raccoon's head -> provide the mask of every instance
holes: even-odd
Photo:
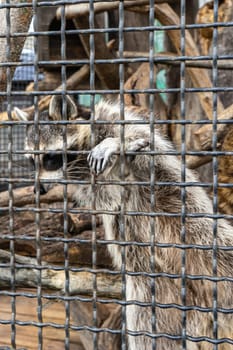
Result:
[[[89,118],[90,113],[87,109],[77,105],[71,97],[67,96],[63,107],[63,98],[58,95],[52,97],[48,111],[41,112],[39,116],[39,124],[34,123],[27,126],[25,145],[26,156],[34,167],[36,162],[39,167],[39,176],[40,180],[48,180],[48,185],[41,186],[41,193],[44,193],[56,180],[63,179],[86,179],[90,172],[87,162],[87,153],[89,149],[90,137],[90,125],[76,123]],[[34,120],[32,116],[15,107],[14,111],[19,119],[25,121]],[[66,124],[67,119],[72,124]],[[61,118],[65,114],[66,118]]]

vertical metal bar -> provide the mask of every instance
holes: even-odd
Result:
[[[120,0],[119,5],[119,58],[122,59],[124,50],[124,1]],[[125,172],[125,125],[121,123],[120,128],[120,179],[124,182]],[[119,220],[120,240],[122,242],[126,241],[125,232],[125,194],[124,185],[121,188],[121,203]],[[120,95],[120,120],[125,120],[124,111],[125,104],[124,101],[124,65],[122,62],[119,66],[119,85]],[[121,267],[122,294],[123,301],[127,300],[126,299],[126,267],[125,250],[125,246],[121,246],[121,258],[122,262]],[[126,331],[127,333],[126,324],[126,305],[123,305],[121,311],[122,322],[121,335],[121,349],[126,350]]]
[[[34,181],[35,193],[35,219],[36,237],[35,235],[36,243],[36,253],[37,265],[40,267],[42,263],[41,256],[41,250],[40,227],[40,211],[39,213],[40,205],[40,180],[39,176],[40,168],[40,156],[38,153],[35,157],[35,177]],[[42,276],[40,268],[37,271],[37,316],[39,324],[38,327],[38,350],[42,350],[43,346],[43,333],[41,325],[43,321],[42,310],[42,291],[41,280]],[[40,138],[39,129],[39,119],[38,100],[38,96],[34,94],[34,100],[35,112],[34,116],[35,134],[35,149],[39,151]],[[38,91],[38,77],[39,73],[38,60],[39,49],[38,42],[38,38],[35,34],[34,39],[34,50],[35,54],[34,59],[34,87],[35,91]],[[32,4],[33,8],[33,17],[34,31],[37,32],[38,30],[37,0],[33,0]]]
[[[16,320],[16,302],[14,294],[16,290],[15,285],[15,256],[14,225],[13,192],[13,185],[10,181],[8,184],[9,198],[9,233],[12,238],[10,241],[10,247],[11,257],[10,261],[11,271],[11,290],[12,294],[11,299],[11,345],[14,349],[16,346],[16,328],[15,324]],[[11,27],[10,8],[5,8],[6,18],[6,57],[9,62],[11,59],[11,42],[10,38],[11,34]],[[10,180],[13,176],[13,167],[12,160],[13,144],[13,133],[12,126],[8,126],[8,175]],[[6,70],[7,84],[7,112],[9,120],[11,120],[11,111],[12,107],[11,100],[11,68],[7,66]],[[7,0],[6,4],[10,4],[10,0]]]
[[[184,123],[181,126],[181,182],[185,183],[186,179],[186,127]],[[186,237],[186,226],[185,228],[186,220],[186,188],[182,186],[181,191],[181,243],[185,245]],[[185,61],[182,61],[180,68],[180,99],[181,119],[185,121]],[[181,254],[181,297],[182,305],[186,307],[186,250],[184,249]],[[186,0],[181,0],[180,19],[181,17],[181,39],[180,43],[181,49],[181,55],[184,56],[185,54],[185,35],[186,13]],[[185,350],[187,345],[186,342],[186,310],[184,309],[182,313],[182,349]]]
[[[62,120],[68,120],[67,111],[66,88],[66,82],[67,78],[66,71],[66,65],[61,63],[61,71],[62,93]],[[61,7],[61,60],[64,62],[66,59],[66,26],[65,7],[63,4]],[[65,281],[65,295],[69,296],[70,277],[69,274],[69,243],[64,241],[64,259]],[[68,239],[68,219],[67,212],[68,208],[67,187],[67,183],[63,183],[63,197],[64,195],[63,204],[63,228],[64,238]],[[70,346],[70,329],[69,331],[70,323],[70,304],[67,299],[65,302],[65,349],[69,350]],[[62,155],[63,159],[63,176],[67,181],[67,128],[66,124],[62,124],[63,149],[64,151]]]
[[[150,75],[149,79],[150,83],[150,90],[153,90],[155,87],[154,64],[154,30],[149,31],[149,57]],[[150,122],[150,143],[151,151],[154,152],[155,148],[155,143],[156,141],[154,135],[155,128],[154,127],[155,118],[154,111],[155,104],[154,101],[155,97],[153,92],[149,96]],[[152,213],[155,212],[155,165],[154,156],[150,156],[150,209]],[[153,216],[150,219],[150,242],[151,256],[150,260],[151,268],[151,274],[155,273],[155,253],[156,255],[155,246],[155,220]],[[151,305],[152,315],[151,319],[152,327],[152,334],[156,334],[156,287],[155,278],[151,276]],[[154,0],[150,0],[149,22],[149,26],[153,28],[155,24],[155,14],[154,7],[155,3]],[[156,339],[152,337],[152,350],[156,350]]]
[[[90,88],[93,92],[95,89],[95,41],[94,34],[90,34],[89,45],[90,43]],[[96,268],[97,246],[96,241],[96,215],[92,214],[92,269],[95,270]],[[91,105],[91,117],[90,121],[91,125],[91,146],[94,147],[95,143],[95,94],[92,94],[90,103]],[[96,328],[97,326],[97,279],[95,273],[93,273],[93,280],[92,278],[93,284],[93,327]],[[89,4],[90,8],[89,13],[89,29],[95,29],[94,12],[94,1],[90,0]],[[94,211],[96,208],[96,203],[95,190],[96,186],[95,181],[95,176],[92,174],[91,179],[92,198],[91,209]],[[98,348],[97,338],[97,334],[94,330],[93,335],[93,348],[96,349]]]
[[[214,26],[213,31],[213,65],[212,72],[213,88],[216,88],[218,83],[218,66],[217,68],[218,60],[218,52],[217,48],[218,38],[218,28]],[[218,213],[218,158],[215,156],[213,156],[212,165],[213,163],[213,213],[216,214]],[[217,218],[213,220],[213,252],[212,259],[213,277],[217,277],[217,254],[218,248],[217,246],[218,222]],[[216,341],[218,338],[218,322],[217,299],[217,282],[213,282],[213,337]],[[217,148],[217,93],[213,91],[213,127],[212,146],[213,152],[216,152]],[[214,0],[214,23],[218,22],[218,9],[219,7],[218,0]],[[214,344],[213,349],[216,350],[218,349],[218,344]]]

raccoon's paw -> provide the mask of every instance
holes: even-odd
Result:
[[[87,158],[87,160],[91,169],[98,175],[99,174],[105,170],[109,162],[111,157],[114,153],[119,152],[119,143],[116,139],[112,138],[106,138],[92,149]]]
[[[127,149],[127,151],[132,152],[140,151],[142,149],[148,146],[149,146],[150,142],[147,140],[143,138],[139,138],[139,139],[134,140],[129,143]]]

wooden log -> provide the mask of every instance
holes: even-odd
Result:
[[[47,71],[43,69],[43,74],[44,76],[42,81],[41,79],[38,83],[37,81],[37,90],[41,91],[45,91],[54,90],[60,85],[61,85],[61,77],[60,70],[56,71],[52,70],[53,71]],[[27,86],[25,90],[25,91],[29,92],[33,92],[35,89],[35,84],[34,82],[30,82]]]
[[[211,124],[209,125],[205,125],[195,132],[194,134],[196,141],[198,151],[199,150],[211,150],[212,148],[212,138],[213,128]],[[228,120],[233,119],[233,104],[227,108],[219,115],[218,120]],[[217,136],[218,142],[220,142],[228,127],[228,124],[219,124],[217,128]]]
[[[180,20],[176,13],[172,9],[168,4],[163,4],[155,6],[155,12],[158,19],[163,25],[180,25]],[[212,84],[207,71],[203,69],[193,68],[187,68],[188,73],[195,88],[212,88]],[[198,94],[201,105],[208,119],[212,120],[212,102],[213,100],[211,92],[202,92]],[[187,29],[185,32],[185,46],[186,50],[185,55],[192,57],[199,56],[200,54],[196,45],[189,31]],[[182,54],[180,48],[180,40],[181,32],[178,30],[169,30],[167,34],[175,47],[177,51],[180,56]],[[220,112],[223,111],[223,106],[220,100],[218,98],[218,113],[222,113]]]
[[[84,213],[78,214],[68,213],[68,222],[69,232],[77,235],[83,231],[92,229],[92,215],[88,213]],[[102,223],[102,221],[101,217],[97,216],[95,218],[95,225],[98,226]],[[62,214],[61,216],[61,223],[65,222],[64,221],[64,218]]]
[[[84,65],[81,70],[73,74],[67,81],[67,89],[71,89],[74,88],[86,77],[89,72],[89,67],[86,65]],[[170,53],[160,53],[153,56],[156,58],[167,58],[167,60],[160,63],[162,65],[180,65],[180,63],[176,61],[172,61],[172,57],[177,57],[177,55]],[[186,63],[187,67],[197,67],[201,69],[204,68],[211,68],[211,64],[208,60],[198,62],[188,61],[187,59]],[[38,109],[41,111],[45,110],[48,108],[51,97],[50,95],[44,97],[39,101],[38,105]],[[124,55],[125,58],[136,57],[143,57],[148,58],[148,53],[125,52]],[[233,64],[227,60],[218,62],[218,68],[229,70],[227,69],[231,69]],[[4,127],[4,124],[1,125],[1,121],[2,122],[8,121],[8,115],[7,111],[5,111],[0,113],[0,127]],[[31,106],[23,109],[23,110],[30,114],[33,114],[35,110],[35,106]],[[18,121],[18,118],[14,111],[11,111],[12,120]],[[55,90],[56,91],[61,90],[61,85]],[[30,85],[30,91],[32,91],[32,85]]]
[[[63,209],[63,190],[61,185],[53,188],[45,195],[41,196],[40,207],[40,226],[41,248],[41,255],[44,261],[55,263],[64,263],[64,243],[62,239],[64,238],[64,213],[53,212],[54,207],[61,212]],[[34,197],[33,186],[29,187],[17,189],[13,191],[13,204],[15,248],[16,253],[27,256],[36,256],[36,245],[35,236],[36,232],[35,219],[35,213],[31,209],[31,203],[34,207]],[[67,231],[67,236],[69,240],[68,251],[70,263],[75,263],[81,265],[88,266],[92,265],[92,231],[92,215],[88,213],[86,208],[78,208],[76,214],[69,212],[70,205],[68,205],[68,213],[66,215],[68,220]],[[9,198],[7,190],[1,198],[3,207],[1,219],[0,249],[9,249],[10,245],[10,237],[13,234],[9,232],[9,212],[7,205]],[[105,244],[100,241],[97,245],[97,251],[96,262],[97,266],[106,266],[111,267],[112,263]],[[104,233],[100,218],[96,215],[96,240],[104,240]],[[23,211],[15,211],[16,203],[25,207]],[[68,185],[68,200],[72,199],[73,188],[69,191]],[[25,241],[22,237],[26,236],[30,239]],[[52,207],[48,204],[52,203]]]
[[[27,186],[29,187],[25,187],[14,189],[13,192],[13,206],[21,207],[30,204],[35,204],[35,201],[34,186]],[[40,203],[51,203],[61,201],[63,201],[64,197],[63,190],[63,185],[59,185],[52,188],[45,194],[41,196],[40,197]],[[9,206],[9,202],[11,199],[9,193],[9,191],[3,191],[5,192],[1,192],[0,201],[0,207],[2,208],[6,208]],[[68,185],[67,194],[67,196],[68,200],[72,200],[72,199],[74,188],[72,185]]]
[[[15,285],[22,287],[38,287],[38,277],[40,276],[41,278],[41,284],[42,288],[47,289],[57,290],[63,293],[65,290],[66,279],[64,270],[58,266],[50,266],[46,268],[47,264],[38,265],[37,260],[33,258],[25,257],[15,254],[14,257],[15,264],[17,264],[19,268],[15,267]],[[69,271],[69,294],[88,295],[93,296],[93,276],[96,275],[97,283],[97,295],[101,297],[121,299],[121,279],[120,275],[107,273],[102,273],[101,271],[85,272],[87,271],[77,272]],[[10,263],[12,255],[11,253],[0,249],[0,263],[1,261],[0,273],[1,277],[0,282],[0,287],[10,288],[12,281],[12,268]],[[24,267],[19,265],[26,265],[29,267]],[[41,277],[40,272],[41,270]]]
[[[142,94],[138,94],[132,93],[134,94],[125,93],[125,103],[132,106],[137,106],[141,107],[145,109],[146,117],[150,108],[149,95],[146,91],[147,90],[150,88],[150,67],[149,63],[142,63],[138,69],[127,81],[124,86],[125,90],[144,90],[145,92]],[[167,119],[167,111],[166,106],[161,97],[159,93],[155,93],[154,96],[154,111],[155,115],[158,119],[165,120]],[[161,128],[166,135],[167,133],[167,129],[166,125]],[[156,77],[156,67],[154,64],[154,82]]]
[[[213,128],[212,124],[208,124],[203,126],[194,133],[196,148],[199,151],[210,151],[212,148],[212,142]],[[194,169],[211,161],[213,157],[209,156],[196,157],[194,156],[188,156],[187,159],[187,164],[189,168]],[[218,146],[222,143],[223,138],[227,132],[230,124],[225,123],[227,124],[222,123],[224,124],[218,124],[217,130],[217,134]],[[227,108],[219,115],[218,120],[228,120],[233,119],[233,103],[231,106]]]
[[[75,89],[82,81],[86,80],[89,76],[90,70],[89,65],[85,64],[76,72],[69,77],[66,82],[66,89],[68,90]],[[53,95],[48,95],[44,97],[38,102],[38,110],[41,111],[47,110],[52,96]],[[0,113],[0,128],[5,126],[5,124],[1,124],[1,122],[9,121],[8,120],[8,113],[9,112],[5,111]],[[35,107],[34,105],[23,109],[23,111],[27,112],[28,114],[33,115],[35,111]],[[11,111],[11,116],[12,120],[17,121],[18,121],[18,117],[14,111]],[[60,91],[63,89],[63,85],[61,84],[53,91]],[[30,89],[32,89],[32,86],[30,86]]]
[[[219,212],[225,214],[232,215],[233,209],[233,190],[232,186],[233,180],[233,162],[231,153],[233,149],[233,125],[231,124],[226,128],[226,132],[223,138],[220,143],[219,151],[223,152],[223,155],[217,157],[218,165],[217,172],[218,170],[218,208]],[[230,222],[233,223],[233,219],[230,219]]]
[[[180,55],[170,52],[160,52],[154,54],[155,64],[163,65],[180,66],[181,62],[183,62],[183,60],[177,60],[175,59],[180,57]],[[199,61],[195,61],[186,59],[185,62],[186,67],[199,68],[208,69],[212,69],[213,65],[211,59],[208,59]],[[149,53],[147,52],[128,51],[124,51],[123,55],[125,59],[126,58],[144,58],[148,59],[149,57]],[[218,63],[218,68],[221,69],[225,70],[229,70],[233,69],[233,62],[227,59],[223,59],[225,60],[219,60]]]
[[[163,25],[169,26],[170,25],[180,25],[180,20],[178,16],[168,4],[162,4],[158,5],[155,5],[155,14],[157,18],[161,23]],[[187,68],[187,70],[194,86],[198,88],[211,88],[212,84],[207,72],[203,69],[195,68]],[[198,94],[201,105],[208,119],[212,119],[212,101],[213,101],[211,92],[202,92]],[[187,29],[186,32],[186,50],[185,55],[192,57],[199,56],[200,54],[196,45],[191,35]],[[181,33],[180,30],[169,30],[168,35],[173,43],[177,51],[180,56],[182,54],[180,48],[180,37]],[[143,6],[140,7],[139,1],[130,1],[127,9],[129,10],[136,11],[138,7],[141,12],[148,12],[149,7]],[[73,13],[72,18],[76,18],[78,15],[77,20],[83,17],[79,14],[82,13],[89,13],[89,7],[85,9],[77,15],[77,11]],[[109,3],[102,3],[101,11],[109,11]],[[119,5],[119,2],[111,2],[111,9],[117,9]],[[223,106],[220,100],[218,98],[218,110],[219,114],[223,109]],[[145,6],[145,3],[141,4]]]
[[[67,90],[72,89],[73,89],[78,86],[78,84],[89,76],[89,72],[90,70],[88,65],[86,64],[76,72],[70,76],[67,80],[65,84]],[[49,95],[44,97],[39,101],[38,106],[39,111],[42,111],[47,109],[49,105],[52,95]],[[33,114],[35,110],[35,106],[31,106],[31,107],[26,108],[23,110],[30,114]],[[63,88],[63,84],[62,84],[56,88],[55,91],[62,91],[64,87]]]
[[[164,4],[160,5],[155,5],[155,12],[158,19],[163,25],[180,25],[180,20],[178,16],[168,4]],[[207,70],[198,68],[187,68],[187,71],[194,87],[199,88],[212,88],[212,84],[208,74]],[[209,92],[202,92],[197,94],[201,105],[204,112],[207,118],[211,120],[213,116],[213,109],[212,105],[213,99],[213,93]],[[185,55],[192,57],[199,56],[200,54],[198,49],[189,31],[187,29],[185,32]],[[167,34],[176,49],[178,54],[181,55],[180,44],[180,38],[181,32],[177,30],[169,30]],[[194,158],[187,157],[187,164],[189,164],[194,168],[200,166],[200,164],[203,164],[204,158],[202,157],[196,157],[195,162],[193,162]],[[218,113],[222,112],[224,108],[219,98],[217,102]],[[210,158],[205,158],[205,161],[208,162]]]
[[[204,125],[194,132],[194,147],[199,150],[203,151],[208,150],[212,150],[212,141],[213,129],[212,125]],[[218,28],[218,38],[217,47],[218,55],[221,56],[230,57],[232,50],[232,39],[233,37],[231,28],[227,26],[220,26]],[[200,47],[202,54],[212,54],[212,41],[213,27],[205,27],[198,30],[199,35],[197,41]],[[217,93],[225,109],[217,116],[218,120],[228,120],[233,118],[232,111],[232,97],[233,95],[231,91],[225,91]],[[219,2],[218,15],[218,22],[230,22],[233,18],[233,0],[222,0]],[[205,4],[199,11],[197,15],[197,23],[200,24],[213,23],[214,19],[213,2],[212,1]],[[233,182],[230,175],[227,181],[226,171],[228,171],[230,162],[227,162],[232,158],[229,156],[218,156],[218,174],[219,182],[227,183],[228,182]],[[225,147],[225,139],[228,138],[228,130],[231,131],[231,125],[222,123],[217,125],[217,147],[219,151],[224,150],[223,143]],[[220,65],[221,61],[218,60],[218,87],[232,86],[232,75]],[[218,192],[219,208],[220,212],[227,212],[225,206],[224,202],[231,197],[229,188],[220,188]],[[195,165],[196,161],[195,157],[190,157],[190,161]],[[201,157],[207,161],[211,160],[210,157]],[[224,161],[226,161],[226,166],[224,165]],[[232,63],[230,59],[228,63]]]
[[[222,4],[229,4],[229,8],[225,10],[225,15],[227,14],[224,20],[224,23],[226,20],[226,25],[218,29],[217,52],[218,56],[229,57],[231,62],[233,62],[232,56],[233,48],[233,35],[232,26],[227,25],[233,22],[233,0],[228,1],[226,0]],[[218,94],[225,108],[229,107],[233,102],[233,91],[229,89],[228,91],[225,87],[233,87],[233,77],[232,70],[230,71],[223,70],[220,66],[217,73],[217,82],[219,89],[224,88]],[[212,46],[209,53],[212,54]]]
[[[107,89],[119,89],[119,65],[113,62],[109,63],[99,64],[95,64],[95,70],[99,79],[101,82],[103,87]],[[113,52],[109,50],[105,42],[105,38],[104,33],[95,33],[94,38],[93,36],[94,42],[94,53],[95,59],[105,59],[111,61],[116,58]],[[89,20],[87,16],[80,16],[72,20],[75,24],[78,29],[89,29]],[[90,35],[84,34],[79,34],[80,39],[87,55],[90,59],[91,52],[90,51]],[[98,25],[95,19],[95,28],[98,28]]]
[[[135,73],[127,80],[124,86],[125,89],[128,90],[134,89],[137,90],[144,90],[146,91],[142,94],[138,94],[132,93],[134,94],[126,93],[125,96],[125,103],[128,105],[140,106],[141,107],[148,108],[149,103],[148,102],[149,98],[148,94],[146,90],[150,89],[150,68],[149,63],[142,63]],[[153,70],[154,78],[154,82],[156,78],[156,66],[154,66],[154,72]]]
[[[208,124],[203,126],[194,133],[195,145],[196,150],[205,152],[206,151],[210,151],[212,148],[212,142],[213,128],[212,124]],[[212,156],[206,156],[187,156],[187,166],[192,169],[198,168],[200,166],[206,164],[212,160]],[[218,148],[222,143],[223,138],[227,132],[230,124],[226,124],[218,124],[217,130],[217,134]],[[219,116],[218,120],[229,120],[233,119],[233,104],[224,110]]]
[[[169,5],[165,4],[160,5],[155,5],[155,12],[158,19],[163,25],[180,25],[180,22],[179,18]],[[187,68],[190,77],[194,87],[206,88],[207,87],[212,87],[212,84],[206,70],[202,69],[191,68]],[[212,119],[212,93],[208,92],[202,92],[198,94],[200,102],[204,112],[208,119]],[[189,31],[186,31],[186,55],[191,57],[195,56],[199,56],[199,52]],[[191,168],[195,168],[206,163],[206,162],[210,161],[210,157],[193,157],[187,156],[187,163]],[[168,31],[168,36],[169,36],[179,55],[181,55],[180,46],[180,31],[176,30]],[[221,113],[223,110],[223,106],[220,100],[218,98],[218,113]],[[148,11],[148,9],[141,7],[139,11]],[[135,10],[132,7],[131,10]]]
[[[198,32],[198,40],[200,47],[202,55],[208,55],[212,43],[213,33],[214,26],[203,27],[205,28],[199,28],[197,32]],[[214,24],[214,1],[209,1],[201,7],[197,13],[196,22],[198,24]],[[232,12],[233,3],[232,0],[223,0],[219,2],[218,15],[217,22],[226,22],[230,21],[230,16]],[[224,29],[220,26],[217,31],[220,32]]]
[[[93,263],[92,258],[93,253],[92,236],[92,231],[84,231],[78,236],[70,238],[69,234],[69,242],[67,250],[68,251],[69,261],[70,264],[74,264],[80,266],[91,267]],[[50,263],[63,264],[65,263],[64,252],[64,242],[52,242],[44,246],[44,244],[42,245],[41,254],[43,261]],[[107,249],[106,245],[99,243],[99,238],[101,234],[101,239],[104,239],[104,231],[102,226],[96,230],[96,235],[98,241],[96,245],[96,265],[99,268],[112,268],[112,262]],[[25,254],[25,248],[19,250],[19,244],[20,243],[16,242],[15,250],[20,253],[27,256],[29,256]],[[31,248],[31,253],[34,257],[36,253],[36,247]],[[72,242],[73,238],[76,242]]]
[[[44,69],[43,72],[43,76],[44,74],[43,80],[41,80],[37,83],[37,87],[36,91],[49,91],[51,94],[51,91],[55,90],[62,82],[62,78],[61,76],[59,66],[57,70],[48,70]],[[86,90],[90,89],[90,80],[88,75],[86,78],[79,82],[77,88],[80,90]],[[32,82],[27,85],[25,91],[29,92],[33,92],[35,90],[35,86],[34,82]],[[102,86],[98,78],[97,78],[95,83],[96,89],[100,89],[103,87]],[[67,75],[69,75],[69,78],[73,73],[74,69],[70,69],[69,71],[68,69]],[[42,96],[41,95],[40,99],[44,97]],[[73,72],[70,74],[71,70]]]
[[[199,167],[208,163],[213,159],[211,158],[213,157],[204,155],[202,156],[192,156],[190,155],[186,157],[186,164],[188,168],[193,169],[197,169]]]
[[[39,224],[35,222],[36,217],[35,215],[34,206],[24,206],[23,210],[19,211],[13,208],[13,217],[14,221],[13,232],[9,228],[9,210],[4,211],[5,215],[1,215],[0,249],[9,250],[12,234],[14,237],[14,249],[16,254],[33,257],[37,255],[36,233],[39,225],[41,247],[40,245],[40,254],[43,261],[59,264],[65,264],[65,258],[64,250],[65,248],[69,257],[69,263],[81,266],[92,266],[93,262],[93,237],[92,216],[87,212],[87,208],[72,208],[71,203],[68,203],[68,207],[67,214],[63,213],[63,202],[54,202],[50,204],[40,203],[40,219]],[[112,268],[112,261],[108,252],[106,243],[104,243],[104,229],[98,216],[96,216],[95,230],[96,242],[96,265],[100,267]],[[70,213],[70,210],[76,210],[78,213]],[[73,223],[75,220],[75,228]]]
[[[89,73],[90,70],[88,65],[84,65],[83,67],[68,78],[66,82],[66,89],[73,89],[78,86],[79,83],[88,77]],[[38,110],[41,111],[48,109],[49,104],[52,96],[51,95],[47,95],[40,100],[38,104]],[[4,112],[0,113],[0,123],[6,121],[8,121],[8,114],[5,110]],[[23,109],[23,110],[31,115],[33,115],[35,111],[35,107],[34,105],[29,107]],[[14,111],[11,112],[12,120],[18,121],[18,118]],[[63,85],[61,85],[54,91],[60,91],[63,89]],[[0,127],[5,125],[4,124],[0,125]]]

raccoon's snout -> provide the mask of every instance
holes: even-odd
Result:
[[[39,191],[40,195],[43,195],[47,193],[48,192],[48,188],[47,190],[43,184],[40,184],[40,188]],[[34,186],[34,193],[36,193],[36,189]]]

